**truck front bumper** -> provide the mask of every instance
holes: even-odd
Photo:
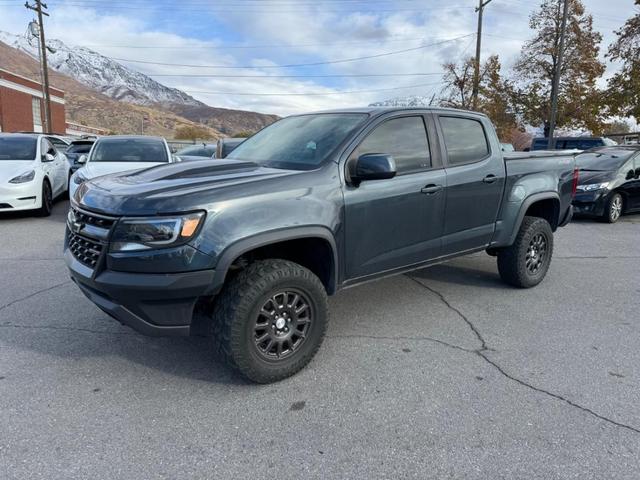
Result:
[[[123,324],[127,325],[141,333],[152,336],[190,336],[195,304],[200,296],[210,295],[215,271],[207,270],[166,274],[130,273],[107,270],[95,271],[77,260],[67,247],[64,254],[65,261],[69,269],[71,278],[86,296],[103,311]]]

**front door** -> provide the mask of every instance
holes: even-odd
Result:
[[[383,118],[374,126],[350,155],[346,165],[365,153],[378,153],[391,155],[396,162],[397,174],[393,179],[365,181],[357,187],[345,186],[345,278],[349,280],[419,263],[439,256],[444,208],[445,171],[439,167],[434,168],[424,117],[418,114]]]

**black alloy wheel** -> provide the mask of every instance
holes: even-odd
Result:
[[[254,340],[258,353],[267,360],[278,360],[294,354],[304,343],[314,318],[313,306],[304,293],[293,288],[286,291],[278,292],[270,296],[259,311],[254,327]]]

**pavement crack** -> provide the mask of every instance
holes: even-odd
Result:
[[[54,285],[37,291],[30,294],[24,297],[19,298],[1,306],[0,307],[0,311],[1,311],[11,306],[29,299],[33,297],[46,292],[60,287],[68,284],[72,283],[71,280],[67,280],[67,281],[60,283]]]
[[[492,366],[502,375],[506,378],[511,380],[523,386],[561,401],[569,405],[593,416],[601,420],[636,433],[640,433],[640,429],[614,420],[597,413],[589,408],[578,404],[563,396],[541,388],[532,385],[508,373],[499,365],[494,361],[490,359],[482,352],[477,352],[478,355],[485,360],[488,364]]]
[[[451,310],[457,314],[469,327],[480,342],[481,347],[471,352],[477,355],[504,377],[522,386],[560,401],[570,406],[610,424],[640,434],[640,428],[625,424],[604,416],[587,407],[581,405],[559,394],[535,386],[521,379],[510,374],[501,366],[496,362],[487,356],[487,351],[496,351],[488,346],[484,338],[470,319],[448,301],[444,295],[416,278],[406,275],[410,279],[435,295]]]
[[[434,338],[423,336],[380,336],[372,335],[350,334],[346,334],[344,335],[327,335],[327,338],[332,338],[336,339],[345,338],[372,339],[378,340],[409,341],[425,341],[438,344],[450,348],[473,354],[476,353],[476,350],[469,349]]]
[[[453,311],[467,324],[470,329],[474,334],[481,345],[480,349],[475,350],[476,352],[485,351],[489,349],[487,345],[485,340],[479,331],[471,321],[468,317],[450,303],[448,301],[442,294],[429,286],[425,284],[416,278],[407,275],[407,277],[419,285],[423,288],[429,291],[440,298],[440,299],[449,309]]]

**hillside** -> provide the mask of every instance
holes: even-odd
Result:
[[[145,133],[173,138],[175,129],[181,126],[200,126],[198,124],[172,113],[161,109],[121,102],[110,98],[84,85],[70,77],[50,69],[50,81],[52,85],[65,91],[67,121],[108,129],[115,133],[141,133],[142,118],[146,117],[144,129]],[[38,64],[32,57],[5,44],[0,41],[0,67],[23,76],[39,81],[39,69]],[[209,128],[211,139],[216,139],[224,135],[218,130]]]
[[[168,87],[137,71],[85,47],[69,46],[59,40],[49,39],[46,44],[52,51],[47,56],[50,69],[67,76],[109,98],[125,103],[145,106],[157,110],[170,112],[193,122],[205,124],[214,130],[230,135],[244,131],[256,131],[275,121],[279,117],[254,112],[211,107],[195,99],[181,90]],[[23,35],[16,35],[0,31],[0,41],[37,60],[37,44]]]
[[[199,121],[211,128],[218,130],[227,135],[233,136],[235,134],[248,131],[254,132],[275,121],[280,117],[277,116],[248,111],[236,110],[212,107],[205,105],[197,106],[181,104],[174,104],[166,107],[170,111],[193,121]]]

